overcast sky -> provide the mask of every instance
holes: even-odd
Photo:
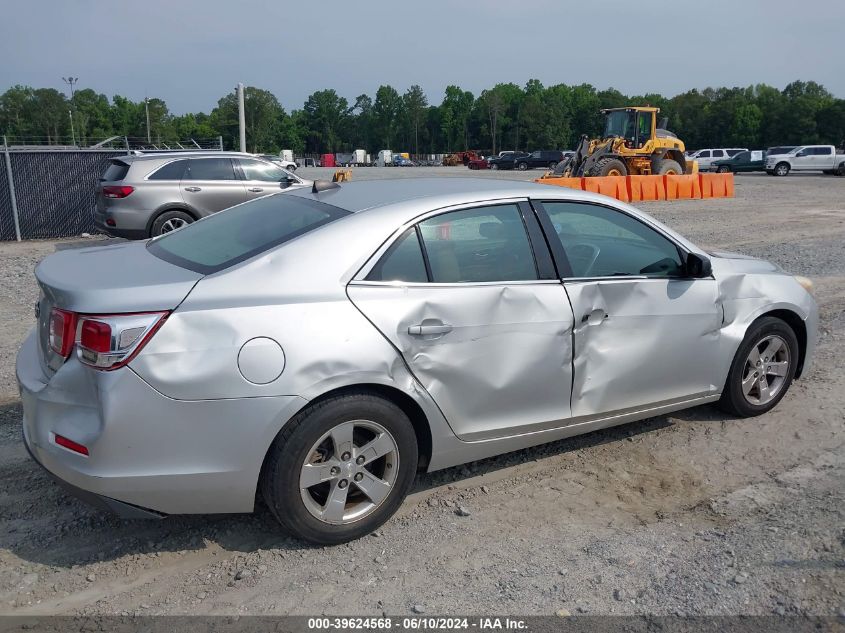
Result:
[[[590,83],[599,88],[614,87],[629,95],[657,92],[670,96],[689,89],[766,83],[781,88],[794,79],[817,80],[839,97],[845,97],[845,58],[842,53],[845,0],[812,0],[654,1],[484,0],[266,0],[135,0],[130,2],[97,0],[22,0],[3,3],[0,25],[0,93],[15,83],[66,90],[61,76],[79,76],[78,88],[90,87],[109,96],[120,94],[138,101],[146,95],[164,98],[173,113],[211,110],[219,98],[239,82],[271,90],[287,110],[299,108],[311,92],[332,87],[351,101],[362,92],[373,95],[380,84],[391,84],[402,93],[410,84],[421,84],[431,103],[439,103],[446,85],[455,84],[476,93],[499,82],[524,83],[534,77],[545,85]]]

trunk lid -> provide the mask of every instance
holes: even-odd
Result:
[[[39,343],[45,370],[50,376],[65,360],[52,352],[49,343],[50,311],[55,307],[85,314],[109,314],[171,310],[177,307],[204,275],[171,264],[149,253],[144,242],[130,242],[97,247],[64,250],[48,256],[36,267],[35,274],[41,290],[38,308]]]

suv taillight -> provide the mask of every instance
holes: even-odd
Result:
[[[76,313],[56,308],[52,308],[50,315],[49,328],[49,343],[52,350],[57,354],[65,358],[69,356],[73,348],[75,340],[77,317]]]
[[[98,316],[79,315],[79,341],[78,358],[83,363],[100,370],[113,370],[128,364],[142,349],[164,322],[168,314],[167,312]]]
[[[102,190],[104,197],[108,198],[119,199],[125,198],[131,194],[134,190],[134,187],[126,185],[122,186],[116,186],[112,185],[110,186],[103,186]]]

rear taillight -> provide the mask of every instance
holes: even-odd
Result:
[[[102,190],[104,197],[118,199],[125,198],[131,194],[134,190],[134,187],[130,186],[117,186],[111,185],[109,186],[103,186]]]
[[[97,369],[112,370],[124,366],[136,356],[164,322],[168,313],[164,312],[99,316],[79,315],[79,347],[78,356],[81,362]]]
[[[50,329],[49,340],[51,349],[57,354],[65,358],[69,356],[73,348],[75,340],[77,317],[75,313],[57,308],[53,308],[50,315]]]

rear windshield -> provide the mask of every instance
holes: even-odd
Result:
[[[114,182],[123,180],[127,174],[129,169],[129,165],[119,160],[112,160],[105,172],[100,180],[104,182]]]
[[[349,212],[333,206],[296,196],[276,194],[245,203],[213,215],[149,242],[148,248],[151,253],[163,260],[202,274],[214,273],[247,259],[344,216]]]

